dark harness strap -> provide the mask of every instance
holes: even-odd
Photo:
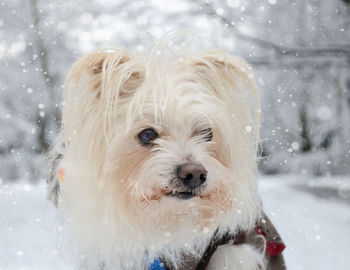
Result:
[[[269,269],[286,269],[282,253],[285,248],[284,244],[276,229],[271,222],[264,212],[261,218],[255,225],[254,230],[245,232],[241,230],[234,234],[228,232],[220,236],[218,234],[218,229],[216,230],[207,247],[202,257],[195,268],[192,267],[196,264],[195,263],[190,266],[185,268],[186,269],[205,270],[207,267],[214,253],[219,246],[227,244],[238,245],[242,244],[247,242],[256,246],[258,244],[251,240],[257,238],[251,233],[255,231],[255,235],[261,235],[266,239],[259,244],[259,248],[265,243],[266,253],[265,255],[267,264],[269,265]],[[163,259],[164,269],[169,270],[173,269],[172,265],[167,265]]]
[[[224,245],[229,243],[233,245],[237,245],[242,244],[246,241],[246,236],[244,232],[240,230],[236,234],[232,234],[228,232],[223,235],[220,237],[218,237],[218,230],[216,230],[211,240],[204,253],[195,270],[205,270],[207,267],[214,253],[217,249],[219,246]],[[165,269],[167,270],[171,270],[172,268],[168,265],[166,264],[164,260],[162,260]]]
[[[223,236],[218,238],[217,235],[217,231],[216,231],[207,248],[204,253],[202,258],[196,268],[196,270],[205,270],[209,263],[213,254],[219,246],[224,245],[230,243],[233,245],[238,245],[244,243],[245,239],[245,233],[242,231],[240,231],[234,235],[229,233],[224,234]]]

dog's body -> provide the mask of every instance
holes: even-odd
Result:
[[[251,234],[261,215],[260,202],[256,181],[256,156],[259,121],[259,111],[257,91],[251,69],[242,59],[229,56],[221,51],[212,51],[201,54],[183,54],[177,57],[166,57],[164,53],[155,52],[148,57],[135,56],[123,49],[93,53],[79,60],[73,67],[67,80],[64,98],[62,140],[64,147],[61,164],[65,167],[64,179],[60,184],[59,210],[65,219],[68,236],[77,253],[79,267],[86,269],[148,269],[156,259],[160,259],[173,269],[195,269],[213,238],[219,239],[227,234],[234,235],[241,231]],[[265,244],[255,245],[245,241],[238,244],[229,243],[218,246],[210,257],[205,269],[265,269],[269,264],[264,260]],[[255,233],[254,238],[265,241],[262,236]],[[57,183],[52,186],[57,192]],[[188,263],[185,258],[193,258]]]

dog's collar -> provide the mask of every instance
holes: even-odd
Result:
[[[246,238],[244,231],[240,230],[237,233],[233,234],[229,232],[228,232],[224,234],[220,237],[217,236],[218,232],[218,230],[216,230],[216,231],[204,253],[201,259],[196,268],[196,270],[205,270],[210,261],[211,258],[214,253],[219,246],[224,245],[229,243],[233,245],[239,245],[245,242]]]
[[[233,234],[229,232],[228,232],[224,234],[220,237],[218,235],[218,229],[217,229],[214,234],[203,255],[201,259],[197,265],[196,270],[205,270],[210,261],[211,258],[214,253],[219,246],[224,245],[229,243],[234,245],[238,245],[244,243],[246,237],[244,232],[242,231],[238,231],[237,233]],[[149,270],[168,270],[173,269],[167,265],[164,260],[159,259],[155,259],[148,269]]]
[[[238,245],[246,243],[246,233],[241,230],[234,234],[228,232],[224,234],[220,237],[218,235],[218,230],[216,230],[201,259],[194,270],[205,270],[209,263],[212,256],[219,246],[227,244]],[[253,228],[257,235],[262,235],[265,239],[266,247],[266,251],[269,258],[271,258],[281,254],[285,248],[283,242],[277,240],[275,241],[270,241],[270,235],[268,234],[274,235],[268,229],[266,233],[260,225],[257,225]],[[155,259],[147,270],[168,270],[173,269],[166,264],[165,260],[160,259]],[[277,238],[273,235],[273,239]]]

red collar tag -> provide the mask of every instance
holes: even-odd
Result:
[[[274,257],[282,253],[285,248],[285,246],[283,243],[279,242],[274,242],[266,240],[266,251],[268,252],[270,257]],[[255,227],[255,230],[257,234],[262,235],[267,239],[267,236],[265,232],[258,227]]]

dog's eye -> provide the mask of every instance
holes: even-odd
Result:
[[[152,128],[148,128],[146,129],[145,129],[138,134],[138,138],[140,141],[142,143],[146,145],[152,144],[154,140],[158,138],[159,136],[157,132]]]
[[[205,140],[206,141],[211,141],[213,137],[212,129],[210,128],[206,128],[208,129],[201,130],[200,133],[203,137]]]

